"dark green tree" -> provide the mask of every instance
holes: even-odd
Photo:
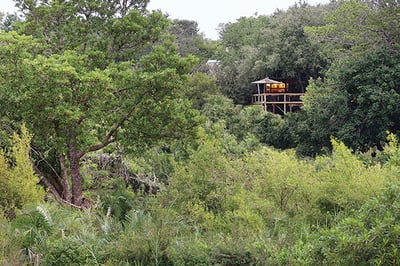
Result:
[[[213,74],[213,68],[207,64],[208,60],[214,60],[218,59],[219,41],[215,41],[204,38],[203,34],[199,32],[198,24],[196,21],[175,19],[171,21],[171,25],[169,31],[171,35],[175,36],[175,40],[174,42],[178,48],[178,53],[182,56],[186,56],[191,55],[195,56],[199,59],[199,63],[196,67],[194,71],[197,72],[203,72],[209,74]]]
[[[170,29],[170,33],[176,37],[176,43],[178,47],[178,51],[182,56],[199,54],[199,49],[198,44],[202,41],[202,37],[199,33],[198,23],[195,21],[185,20],[173,19],[172,24]]]
[[[332,135],[342,140],[350,147],[357,150],[364,150],[374,146],[381,148],[381,143],[385,141],[387,130],[397,133],[399,129],[398,115],[399,109],[396,104],[399,99],[399,84],[398,79],[399,59],[399,46],[400,40],[396,31],[400,6],[396,1],[386,1],[382,0],[372,1],[351,0],[332,2],[325,17],[325,25],[305,28],[309,36],[321,44],[321,52],[332,65],[328,71],[326,82],[314,82],[308,87],[306,96],[303,116],[296,128],[298,132],[298,148],[302,153],[315,154],[325,147],[329,147],[329,136]]]
[[[221,32],[221,41],[223,48],[221,70],[218,76],[218,80],[223,90],[224,94],[233,99],[237,103],[249,103],[254,88],[251,84],[252,81],[263,78],[267,76],[273,78],[291,80],[293,90],[304,91],[310,77],[319,77],[326,64],[324,59],[320,55],[318,51],[319,44],[310,41],[304,31],[304,27],[323,25],[323,11],[328,7],[324,6],[313,6],[303,3],[297,3],[286,11],[277,11],[271,16],[259,16],[247,18],[240,18],[237,22],[225,25]]]
[[[85,154],[102,149],[113,143],[119,143],[127,147],[142,147],[174,138],[181,138],[186,129],[194,128],[192,119],[194,115],[190,110],[188,103],[179,96],[195,60],[190,57],[185,59],[177,55],[175,46],[167,39],[163,38],[162,32],[166,30],[167,20],[158,12],[148,13],[145,8],[147,1],[93,1],[85,0],[63,1],[22,1],[17,2],[27,19],[18,25],[18,32],[34,36],[29,37],[15,33],[1,33],[0,57],[2,62],[0,84],[1,91],[0,100],[2,107],[1,116],[6,117],[15,122],[25,121],[29,129],[34,135],[33,143],[36,153],[39,158],[36,170],[41,173],[43,181],[59,199],[81,207],[84,203],[80,167],[81,161]]]
[[[398,16],[400,8],[398,1],[376,0],[352,0],[348,1],[333,1],[324,18],[324,24],[320,26],[315,26],[307,27],[306,30],[310,37],[321,44],[322,52],[332,61],[346,57],[363,56],[366,50],[375,50],[383,48],[390,49],[397,49],[396,47],[400,42],[400,37],[397,30],[400,26]]]
[[[220,91],[216,84],[216,79],[207,75],[203,73],[199,72],[192,75],[188,84],[185,92],[185,96],[190,100],[191,100],[193,108],[198,109],[196,110],[201,110],[206,103],[209,98],[215,96],[220,95]]]
[[[374,146],[381,147],[381,143],[385,142],[387,131],[398,133],[400,129],[398,118],[400,114],[400,109],[397,103],[400,101],[400,77],[399,73],[400,65],[399,57],[393,55],[391,51],[385,50],[367,52],[362,58],[349,59],[342,63],[336,65],[330,69],[326,82],[317,81],[310,84],[304,100],[304,119],[299,125],[299,149],[307,154],[318,152],[324,147],[329,147],[329,137],[332,135],[345,142],[347,146],[357,150],[364,150]]]
[[[259,50],[271,51],[271,42],[264,42],[270,25],[270,18],[266,16],[257,16],[259,17],[240,18],[234,23],[229,23],[223,26],[220,33],[221,37],[221,50],[220,55],[221,63],[218,69],[217,76],[219,85],[221,86],[222,92],[236,103],[248,103],[252,89],[250,83],[260,77],[265,75],[265,62],[259,56]]]
[[[273,49],[273,55],[267,54],[263,58],[271,57],[273,61],[267,61],[267,65],[271,65],[272,75],[281,78],[291,78],[293,89],[299,92],[304,92],[310,78],[314,78],[321,77],[326,67],[326,63],[319,53],[319,43],[311,43],[304,31],[305,27],[323,24],[323,16],[324,12],[328,7],[327,5],[311,6],[300,1],[286,11],[277,11],[272,17],[271,21]]]

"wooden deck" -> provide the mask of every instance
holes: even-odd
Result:
[[[292,111],[296,108],[297,109],[303,105],[301,98],[305,93],[263,93],[261,94],[253,94],[252,99],[252,103],[255,104],[262,105],[265,111],[269,111],[275,113],[281,113],[285,114]]]

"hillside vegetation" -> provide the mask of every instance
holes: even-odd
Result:
[[[400,220],[400,145],[397,136],[400,130],[400,47],[399,22],[400,6],[397,1],[346,0],[315,6],[300,1],[286,10],[277,10],[274,14],[240,18],[221,27],[219,41],[207,40],[200,34],[195,21],[170,19],[161,13],[146,10],[148,0],[108,1],[104,0],[40,1],[16,0],[20,10],[19,15],[1,15],[0,36],[0,214],[0,265],[356,265],[398,265],[400,261],[399,245]],[[251,81],[267,77],[291,79],[297,91],[305,93],[302,110],[282,116],[262,111],[260,106],[248,105],[253,89]],[[217,63],[210,68],[209,59]]]

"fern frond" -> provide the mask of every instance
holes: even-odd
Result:
[[[54,224],[52,219],[50,215],[46,209],[42,206],[37,206],[36,209],[41,215],[46,222],[46,224],[50,227],[54,226],[52,225]]]

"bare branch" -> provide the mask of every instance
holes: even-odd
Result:
[[[83,157],[86,153],[96,151],[101,149],[116,141],[116,139],[114,138],[107,139],[106,137],[106,140],[101,143],[87,147],[83,153],[83,151],[78,154],[78,157],[81,158]]]
[[[51,183],[41,172],[37,166],[32,163],[33,168],[36,174],[39,178],[40,180],[49,190],[56,198],[58,200],[63,200],[61,196],[56,189]]]
[[[41,159],[38,163],[42,161],[48,166],[57,178],[57,179],[61,180],[62,179],[59,174],[56,170],[44,157],[41,152],[36,149],[35,148],[31,146],[31,151],[32,151]],[[37,167],[36,164],[35,167]]]

